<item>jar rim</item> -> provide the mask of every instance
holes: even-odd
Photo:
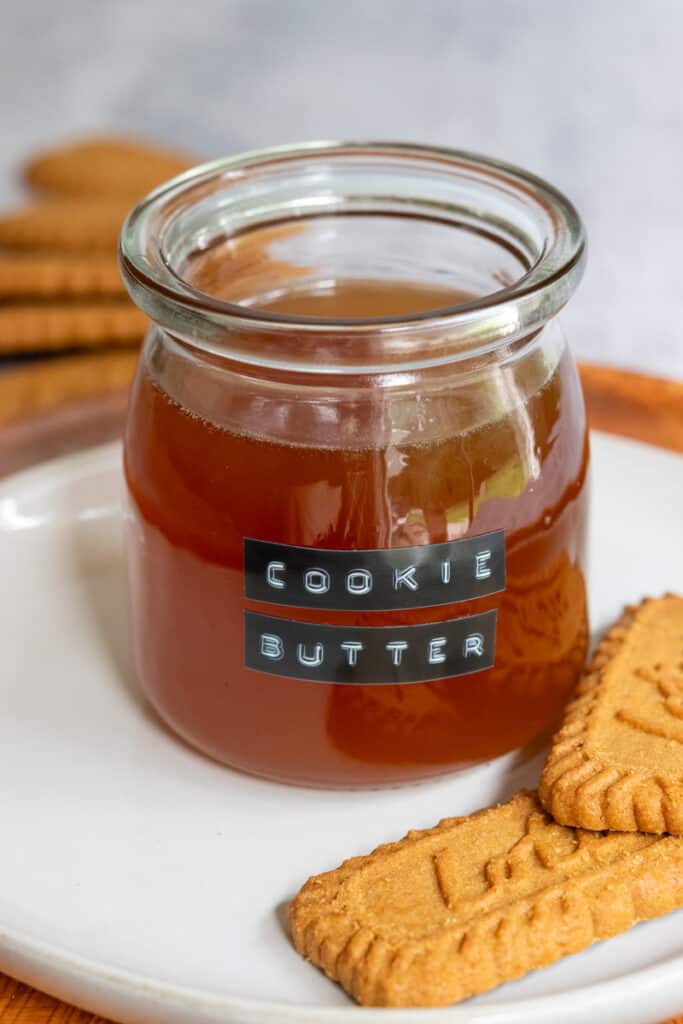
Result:
[[[408,332],[446,332],[453,343],[448,357],[432,354],[418,365],[435,365],[464,356],[471,357],[536,331],[563,307],[581,278],[585,259],[586,240],[582,221],[572,202],[560,191],[541,178],[514,165],[465,150],[393,141],[316,141],[262,149],[201,164],[168,181],[142,199],[129,214],[121,230],[119,253],[122,274],[133,300],[163,328],[188,343],[220,355],[230,355],[230,348],[197,327],[197,317],[207,320],[215,336],[216,328],[332,336],[402,335]],[[286,314],[231,302],[200,291],[174,271],[160,246],[150,243],[154,225],[163,224],[174,209],[194,192],[206,194],[213,186],[257,170],[305,159],[344,157],[373,157],[434,165],[441,170],[479,176],[479,183],[517,195],[549,225],[537,258],[515,282],[466,302],[399,316],[332,318]],[[282,367],[282,362],[268,357],[254,362]],[[350,370],[359,368],[357,358]],[[399,359],[403,369],[407,360]]]

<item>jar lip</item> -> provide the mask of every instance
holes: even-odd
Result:
[[[511,324],[522,305],[543,308],[545,322],[563,306],[580,280],[585,254],[585,234],[579,214],[570,200],[546,181],[514,165],[467,151],[405,142],[381,141],[315,141],[262,149],[201,164],[168,181],[145,197],[129,214],[121,230],[119,253],[121,270],[132,297],[155,321],[172,330],[158,312],[165,305],[181,317],[205,315],[225,328],[310,333],[357,335],[369,332],[387,334],[439,328],[473,337],[491,333],[495,324]],[[283,314],[218,299],[193,287],[174,271],[160,250],[150,252],[147,242],[150,223],[194,189],[262,167],[315,157],[367,156],[437,164],[442,169],[480,174],[484,184],[496,185],[516,194],[552,222],[552,237],[546,237],[538,257],[514,283],[465,303],[400,316],[331,318]],[[526,325],[532,329],[541,325],[538,316]],[[198,336],[191,339],[203,347]]]

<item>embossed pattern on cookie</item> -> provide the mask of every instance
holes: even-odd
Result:
[[[32,363],[11,373],[0,374],[0,425],[75,402],[124,390],[129,387],[137,364],[137,349],[116,349],[73,355],[62,355]]]
[[[92,253],[81,255],[36,255],[32,254],[0,255],[0,299],[4,299],[78,297],[101,295],[108,296],[121,296],[126,293],[115,256]]]
[[[131,206],[130,200],[104,199],[93,200],[66,199],[45,201],[16,212],[0,215],[0,247],[15,249],[44,251],[103,250],[115,252],[121,226]]]
[[[534,793],[520,793],[508,803],[464,818],[446,819],[433,829],[409,833],[403,840],[380,847],[370,855],[352,858],[333,871],[309,879],[289,907],[289,923],[295,947],[363,1005],[405,1007],[449,1005],[550,964],[595,942],[618,934],[639,921],[653,918],[683,905],[683,839],[633,833],[597,833],[558,825],[544,813]]]
[[[559,823],[587,828],[683,834],[683,598],[668,594],[659,600],[646,599],[637,607],[629,607],[603,639],[570,704],[548,757],[539,788],[541,802]]]
[[[149,323],[143,313],[126,302],[110,303],[83,303],[75,304],[15,305],[0,307],[0,355],[39,351],[54,351],[110,345],[129,345],[141,343]]]

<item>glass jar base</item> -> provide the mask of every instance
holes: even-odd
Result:
[[[444,764],[403,766],[371,765],[349,759],[348,764],[340,765],[338,771],[312,776],[304,770],[299,772],[286,768],[279,771],[217,749],[213,744],[204,742],[174,721],[154,700],[150,695],[146,693],[145,698],[162,725],[172,734],[174,740],[180,740],[194,751],[227,769],[268,782],[308,789],[338,791],[376,791],[409,787],[440,781],[451,776],[466,776],[487,766],[500,765],[507,760],[509,771],[518,769],[531,761],[547,748],[557,723],[552,725],[520,746],[504,750],[489,758]]]

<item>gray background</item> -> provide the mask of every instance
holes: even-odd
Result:
[[[587,222],[591,249],[586,279],[565,314],[565,327],[581,357],[683,376],[683,343],[680,234],[683,227],[683,2],[677,0],[318,0],[65,0],[3,0],[0,4],[0,128],[0,199],[5,205],[17,197],[16,169],[25,153],[73,134],[119,130],[147,136],[212,156],[259,146],[318,137],[403,138],[473,149],[518,163],[550,179],[574,199]]]

